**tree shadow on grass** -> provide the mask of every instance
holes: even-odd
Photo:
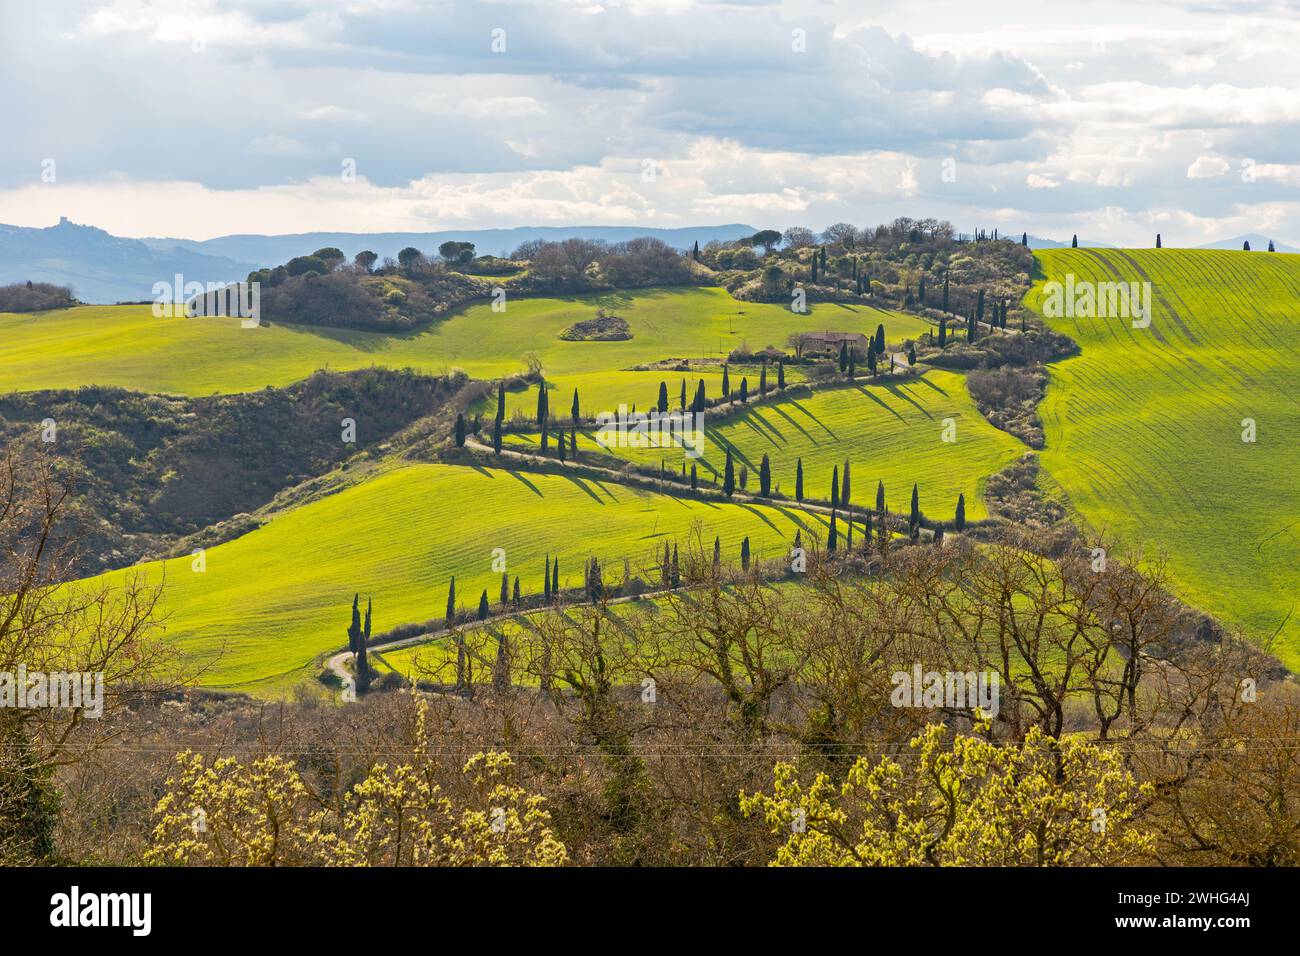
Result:
[[[588,443],[585,448],[580,441],[580,450],[595,453],[602,453],[614,458],[620,457],[612,446],[602,445],[598,439],[600,430],[588,428],[584,429],[580,428],[578,434]]]
[[[858,385],[854,388],[867,398],[876,403],[886,410],[896,418],[902,421],[904,420],[902,415],[872,391],[865,386]]]
[[[828,527],[829,520],[822,521],[820,516],[800,510],[778,505],[773,507],[783,516],[795,524],[802,530],[808,532],[820,531]]]
[[[755,464],[737,447],[733,443],[723,439],[718,439],[717,443],[721,449],[724,460],[727,450],[731,451],[734,462],[752,471],[756,468]],[[714,471],[715,476],[721,472]],[[725,470],[725,463],[723,467]]]
[[[589,484],[577,476],[570,474],[565,474],[564,477],[584,492],[598,504],[604,505],[608,502],[602,499],[592,488]],[[618,501],[603,485],[598,485],[601,491],[605,492],[609,501]]]
[[[888,384],[884,386],[891,394],[912,405],[929,419],[933,420],[934,416],[930,411],[925,408],[910,395],[905,392],[902,387],[896,384]]]
[[[750,503],[739,503],[738,507],[756,516],[773,530],[785,537],[784,533],[779,529],[769,516]]]
[[[838,435],[826,425],[797,400],[791,398],[790,404],[801,412],[827,432],[832,438],[838,441]]]
[[[545,497],[539,488],[519,472],[510,469],[507,474],[519,481],[535,494],[539,497]]]
[[[781,431],[756,414],[746,415],[742,420],[745,425],[768,443],[774,447],[785,444]]]
[[[782,417],[814,445],[819,444],[808,431],[794,419],[791,415],[778,405],[775,404],[771,407],[774,412]]]
[[[935,384],[924,374],[914,380],[918,383],[926,386],[946,397],[950,397],[950,393],[945,389]]]

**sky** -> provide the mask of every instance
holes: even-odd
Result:
[[[1147,2],[1143,0],[908,0],[904,2],[711,2],[707,0],[445,0],[0,0],[0,223],[47,227],[63,216],[122,235],[203,238],[235,233],[425,231],[536,225],[690,226],[742,222],[761,228],[873,224],[901,216],[947,218],[961,231],[984,228],[1129,245],[1193,245],[1255,231],[1291,243],[1300,240],[1300,0]]]

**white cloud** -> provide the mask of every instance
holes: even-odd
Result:
[[[0,28],[0,81],[40,76],[7,104],[5,149],[0,150],[0,221],[44,225],[62,214],[130,235],[561,223],[752,221],[758,225],[854,221],[867,225],[897,215],[948,215],[967,229],[974,223],[1144,243],[1153,221],[1172,215],[1171,228],[1232,232],[1240,219],[1274,223],[1280,238],[1300,238],[1295,211],[1300,183],[1300,22],[1282,7],[1193,0],[1175,6],[1092,0],[1083,23],[1076,7],[1007,0],[977,6],[954,0],[866,9],[851,0],[824,0],[811,8],[786,2],[720,3],[703,0],[441,0],[436,9],[416,0],[50,0],[24,8],[22,31]],[[342,158],[356,159],[359,181],[344,189],[337,175]],[[508,29],[508,54],[490,54],[489,29]],[[40,160],[59,160],[59,184],[39,183]],[[791,54],[790,28],[807,30],[808,54]],[[646,157],[662,170],[653,184],[638,177]],[[1254,160],[1252,180],[1235,174],[1247,156]],[[957,162],[956,180],[940,175],[948,157]],[[197,210],[177,223],[177,208]]]
[[[1201,155],[1188,167],[1186,175],[1188,179],[1202,179],[1222,176],[1230,168],[1230,164],[1222,157]]]

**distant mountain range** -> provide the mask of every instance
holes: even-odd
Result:
[[[1241,250],[1244,242],[1249,241],[1252,251],[1267,251],[1270,237],[1257,233],[1249,233],[1232,238],[1201,245],[1196,248],[1208,249]],[[1275,252],[1293,254],[1300,253],[1300,248],[1282,242],[1274,238]]]
[[[1190,248],[1205,249],[1242,250],[1244,242],[1249,241],[1252,251],[1267,251],[1270,237],[1257,233],[1252,233],[1196,246]],[[1070,240],[1060,241],[1029,235],[1028,240],[1029,247],[1033,249],[1043,249],[1062,248],[1070,246]],[[1300,249],[1273,238],[1276,253],[1300,253]],[[1085,248],[1116,248],[1113,244],[1083,239],[1079,239],[1079,246]],[[1165,248],[1189,248],[1165,237],[1162,241]],[[1151,241],[1154,248],[1154,234]],[[1010,233],[1008,237],[1015,238]]]
[[[1061,241],[1028,235],[1028,246],[1032,249],[1050,249],[1070,247],[1072,239]],[[1086,239],[1079,239],[1079,246],[1085,248],[1115,248],[1112,244]],[[1007,238],[1017,238],[1014,234],[1008,233]]]
[[[155,282],[172,281],[175,274],[184,274],[186,281],[232,281],[244,278],[253,267],[247,263],[177,247],[158,251],[140,240],[116,237],[96,227],[77,225],[65,219],[50,228],[31,228],[0,225],[0,284],[29,280],[72,286],[77,297],[86,302],[105,303],[153,299],[152,288]]]
[[[281,264],[289,259],[328,246],[338,247],[348,258],[367,248],[385,258],[410,245],[432,254],[443,241],[473,241],[479,254],[506,255],[524,242],[538,239],[555,240],[580,237],[616,242],[641,236],[654,236],[681,250],[713,240],[728,241],[754,234],[756,228],[745,223],[671,229],[624,226],[522,227],[503,229],[373,233],[318,232],[275,236],[234,235],[199,241],[173,238],[122,239],[96,227],[73,224],[65,218],[48,229],[0,225],[0,284],[28,280],[70,285],[80,300],[95,303],[152,300],[154,283],[171,281],[180,273],[186,282],[228,282],[240,280],[256,269]],[[1246,240],[1254,250],[1267,250],[1269,238],[1256,233],[1204,245],[1198,248],[1240,249]],[[1029,236],[1031,249],[1060,248],[1070,242]],[[1276,251],[1296,254],[1300,249],[1275,240]],[[1112,248],[1108,244],[1081,238],[1081,247]],[[1008,239],[1018,235],[1008,230]]]
[[[528,240],[580,237],[616,242],[642,236],[654,236],[681,250],[716,239],[726,241],[754,234],[755,227],[739,224],[672,229],[604,226],[544,227],[416,233],[309,233],[277,236],[235,235],[200,241],[171,238],[122,239],[95,227],[73,224],[65,218],[53,227],[35,228],[0,225],[0,284],[29,280],[71,285],[80,300],[94,303],[151,300],[155,282],[171,282],[178,272],[186,282],[228,282],[240,280],[256,269],[280,264],[291,258],[329,246],[340,248],[348,258],[367,248],[384,258],[410,245],[432,254],[446,240],[474,241],[478,254],[506,255]]]
[[[404,247],[414,247],[432,254],[445,241],[472,241],[479,255],[506,256],[523,243],[540,239],[554,241],[577,237],[602,240],[611,243],[644,236],[655,237],[678,249],[689,249],[697,240],[702,246],[711,240],[728,241],[755,234],[756,227],[742,224],[726,225],[667,229],[626,226],[519,227],[504,229],[369,233],[318,232],[269,236],[255,235],[232,235],[202,241],[147,238],[140,240],[154,250],[179,248],[203,254],[256,263],[258,268],[280,264],[295,256],[307,254],[319,248],[337,247],[349,258],[364,250],[374,251],[382,258],[396,255]]]

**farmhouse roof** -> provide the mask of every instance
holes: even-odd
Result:
[[[867,336],[862,333],[852,332],[837,332],[828,331],[824,332],[817,332],[807,333],[806,338],[812,340],[824,342],[863,342],[867,341]]]

